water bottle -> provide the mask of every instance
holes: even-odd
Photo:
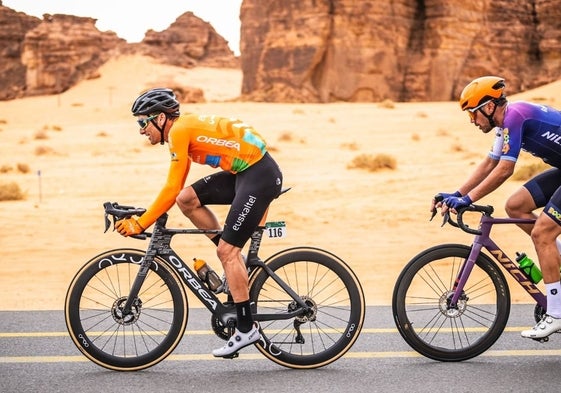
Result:
[[[531,281],[535,284],[541,281],[542,277],[542,273],[532,260],[524,253],[516,252],[516,260],[519,264],[520,268]]]
[[[197,274],[202,281],[206,283],[209,288],[215,293],[222,285],[222,280],[214,270],[208,266],[208,265],[204,260],[193,258],[194,264],[194,269],[196,270]]]

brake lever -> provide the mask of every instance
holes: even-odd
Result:
[[[435,207],[433,207],[429,221],[432,221],[435,216],[436,216],[437,212],[436,203],[441,202],[442,202],[444,198],[443,197],[441,194],[436,194],[434,197],[435,202]],[[445,224],[448,219],[449,215],[447,212],[445,215],[445,220],[442,226]]]
[[[443,215],[443,220],[441,226],[442,227],[449,221],[450,217],[450,214],[448,209]]]
[[[111,222],[109,218],[107,213],[105,213],[104,216],[105,224],[105,228],[104,233],[106,233],[109,228],[111,224]]]

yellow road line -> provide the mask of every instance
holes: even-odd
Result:
[[[90,362],[86,357],[79,355],[77,356],[8,356],[4,357],[0,356],[0,364],[15,363],[59,363]],[[489,350],[479,356],[486,357],[526,357],[561,356],[561,350]],[[421,358],[423,356],[413,351],[389,351],[385,352],[348,352],[343,358],[356,359],[389,358]],[[222,360],[209,354],[172,354],[163,361],[199,361]],[[247,360],[257,360],[261,359],[266,360],[265,356],[257,354],[240,354],[238,359]]]
[[[0,332],[0,338],[20,338],[29,337],[33,338],[50,337],[65,337],[69,335],[68,332]],[[375,334],[396,333],[398,332],[396,328],[363,328],[360,333]],[[210,330],[187,330],[183,335],[214,335],[214,332]],[[531,327],[506,327],[503,332],[518,332]],[[464,328],[465,332],[484,332],[488,330],[485,328]],[[109,333],[95,332],[90,333],[95,336],[100,335],[107,334]],[[448,332],[452,330],[448,328],[438,329],[442,332]],[[153,335],[162,334],[158,332],[145,332]]]

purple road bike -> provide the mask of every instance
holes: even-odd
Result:
[[[492,346],[503,332],[509,317],[511,302],[509,286],[499,265],[503,267],[515,280],[537,303],[534,310],[534,320],[539,321],[546,310],[546,297],[518,266],[491,238],[490,231],[495,224],[524,224],[535,223],[533,219],[493,218],[493,206],[471,205],[458,211],[456,221],[446,214],[442,226],[447,222],[475,236],[472,245],[452,244],[437,245],[419,253],[404,267],[395,284],[392,300],[392,307],[395,324],[404,340],[417,352],[429,358],[440,361],[463,361],[480,355]],[[465,221],[473,222],[473,214],[480,214],[478,229],[472,229]],[[437,214],[435,209],[431,219]],[[545,342],[547,338],[538,341]]]

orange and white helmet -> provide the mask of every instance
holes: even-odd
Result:
[[[459,103],[463,111],[479,107],[490,101],[498,101],[505,98],[504,92],[505,84],[505,79],[497,76],[486,76],[475,79],[466,86],[461,93]]]

